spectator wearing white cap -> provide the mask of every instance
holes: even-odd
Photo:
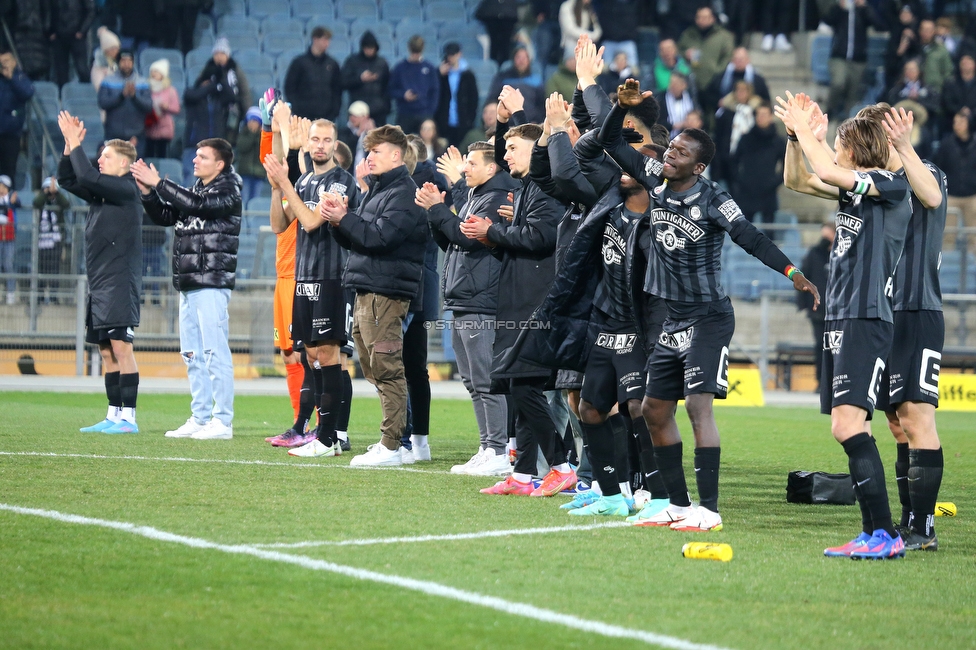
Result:
[[[148,157],[167,157],[169,146],[175,134],[175,125],[174,116],[180,112],[180,103],[178,93],[172,85],[169,74],[170,64],[167,59],[160,59],[151,64],[149,82],[152,100],[152,110],[146,118],[146,145],[144,155]]]
[[[105,78],[116,71],[118,66],[117,61],[121,46],[120,38],[105,26],[100,26],[96,32],[99,42],[99,46],[94,53],[94,59],[91,71],[91,83],[97,91]]]
[[[59,274],[61,270],[63,241],[63,227],[65,214],[70,208],[70,203],[58,184],[55,177],[46,177],[43,182],[41,190],[36,193],[33,202],[33,207],[39,214],[37,247],[38,251],[38,273],[43,274]],[[41,303],[58,302],[57,294],[59,287],[58,281],[40,279],[38,285],[38,290],[41,295]]]
[[[355,101],[348,106],[348,119],[346,125],[338,128],[338,139],[346,144],[353,153],[353,170],[365,158],[366,154],[363,147],[363,140],[367,132],[377,126],[371,117],[369,107],[364,101]]]
[[[16,227],[15,208],[20,207],[20,202],[16,192],[11,191],[13,183],[8,175],[0,175],[0,274],[14,274],[14,261],[16,246]],[[12,278],[8,278],[6,282],[7,288],[7,304],[13,304],[15,300],[16,281]]]

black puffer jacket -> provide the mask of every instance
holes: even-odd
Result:
[[[142,289],[142,227],[143,211],[138,188],[131,174],[120,177],[104,175],[94,169],[81,147],[76,147],[70,155],[61,158],[58,169],[58,182],[67,191],[90,203],[85,226],[85,254],[93,325],[95,329],[111,329],[117,327],[137,327],[140,321],[140,297]]]
[[[163,226],[175,226],[173,249],[173,285],[180,292],[206,288],[233,289],[235,285],[242,207],[241,189],[242,180],[232,167],[229,172],[221,174],[206,186],[199,179],[189,190],[169,180],[163,180],[152,192],[142,197],[146,213],[156,224]]]
[[[245,75],[232,57],[225,66],[219,66],[212,59],[205,65],[193,87],[186,90],[184,96],[187,118],[184,142],[185,147],[194,148],[199,141],[207,138],[220,137],[236,143],[237,129],[240,119],[245,113],[250,104],[250,93]]]
[[[290,64],[287,70],[284,85],[285,97],[291,102],[293,114],[311,119],[325,118],[334,122],[338,116],[342,99],[343,88],[341,71],[338,62],[326,53],[316,57],[309,49],[303,54],[296,57]]]
[[[501,223],[502,219],[497,212],[498,208],[507,201],[507,193],[518,188],[517,182],[506,172],[500,170],[496,175],[483,184],[468,191],[468,197],[456,216],[445,204],[437,204],[428,211],[428,218],[434,239],[445,252],[444,276],[442,284],[444,295],[444,307],[458,314],[472,313],[494,315],[497,307],[498,285],[501,262],[480,242],[469,239],[460,232],[460,224],[470,215],[487,217],[495,223]]]
[[[405,165],[375,177],[367,177],[370,188],[361,201],[358,211],[347,213],[333,232],[337,242],[350,252],[343,279],[344,285],[359,292],[375,293],[389,297],[411,300],[417,295],[422,277],[426,246],[429,235],[425,210],[415,204],[416,186]]]

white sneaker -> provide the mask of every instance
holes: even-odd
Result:
[[[288,454],[292,456],[309,458],[316,457],[330,457],[336,455],[336,446],[326,446],[316,439],[306,444],[296,448],[289,449]]]
[[[673,530],[689,532],[697,532],[718,531],[722,530],[722,519],[719,513],[710,510],[704,507],[700,506],[693,509],[684,520],[672,523],[670,527]]]
[[[481,462],[477,465],[468,469],[465,473],[470,475],[481,476],[506,476],[512,472],[512,466],[508,460],[507,454],[498,455],[493,449],[489,448],[482,453]]]
[[[645,526],[670,527],[674,524],[679,523],[683,521],[694,513],[695,508],[691,506],[687,507],[676,506],[671,504],[655,515],[646,519],[642,519],[635,523],[636,526]]]
[[[381,443],[377,443],[369,446],[366,453],[353,457],[350,463],[351,467],[393,466],[398,466],[402,465],[400,449],[392,451],[388,449]]]
[[[791,43],[785,34],[778,34],[775,39],[775,49],[779,52],[791,52],[793,48]]]
[[[454,474],[468,474],[470,470],[484,462],[482,458],[486,450],[480,446],[478,452],[474,455],[465,463],[452,466],[450,472]]]
[[[187,438],[191,437],[196,433],[208,425],[199,423],[191,416],[185,423],[176,429],[167,431],[164,435],[164,437],[175,438]]]
[[[431,461],[431,454],[429,445],[427,441],[427,436],[411,435],[412,450],[414,461]],[[418,439],[424,439],[419,441],[421,444],[418,443]]]
[[[402,446],[399,449],[401,464],[406,465],[413,465],[416,461],[413,451]]]
[[[636,509],[639,511],[651,500],[651,495],[649,491],[641,489],[634,492],[633,496]]]
[[[231,439],[233,436],[232,426],[226,425],[216,418],[212,418],[208,424],[196,432],[192,434],[191,438],[198,440],[204,440]]]
[[[763,38],[761,44],[761,48],[763,52],[769,52],[773,50],[774,44],[774,36],[771,34],[766,34]]]

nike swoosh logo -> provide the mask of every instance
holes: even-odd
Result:
[[[471,339],[478,337],[481,333],[482,332],[480,332],[473,334],[468,338]]]
[[[323,329],[325,330],[320,329],[317,333],[320,335],[322,335],[328,332],[330,330],[326,329]]]
[[[642,387],[640,386],[632,386],[626,390],[626,392],[630,392],[630,391],[639,389]]]
[[[856,485],[860,487],[861,486],[865,484],[871,480],[870,477],[868,478],[858,482],[856,482]]]
[[[833,393],[833,397],[836,398],[844,395],[850,392],[850,389],[846,389],[848,390],[838,391]]]
[[[701,468],[696,468],[698,467],[694,468],[694,470],[696,473],[700,471],[702,469]]]
[[[903,390],[904,386],[900,386],[900,387],[890,390],[890,395],[894,395],[900,391]]]
[[[690,383],[689,383],[687,388],[692,389],[704,383],[703,381],[698,381],[700,382]]]

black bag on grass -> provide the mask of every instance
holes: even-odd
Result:
[[[851,478],[849,474],[835,474],[823,472],[793,471],[788,474],[787,495],[787,501],[791,503],[854,505],[856,501]]]

